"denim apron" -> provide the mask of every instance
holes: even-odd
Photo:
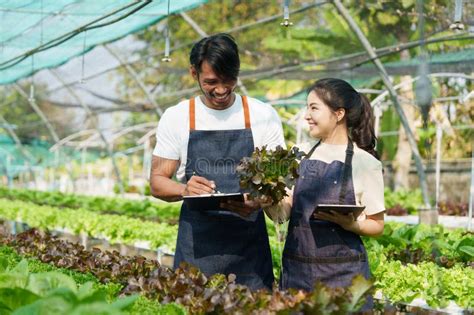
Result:
[[[274,279],[273,275],[271,254],[263,211],[261,210],[255,212],[246,219],[230,211],[194,211],[187,209],[183,202],[180,215],[176,250],[174,264],[174,268],[179,267],[180,262],[186,262],[197,267],[207,276],[218,273],[227,275],[231,273],[236,274],[236,282],[247,286],[253,290],[265,288],[271,289]],[[251,127],[247,98],[242,95],[245,123],[245,129],[233,130],[195,130],[195,99],[190,99],[190,130],[185,173],[187,182],[195,174],[206,178],[215,182],[217,190],[223,193],[231,193],[241,191],[238,178],[235,169],[242,158],[250,156],[254,150],[254,144]]]
[[[295,288],[311,291],[316,281],[320,281],[331,287],[347,287],[351,285],[352,278],[358,274],[362,274],[365,278],[369,278],[370,272],[365,248],[359,235],[345,230],[337,224],[328,221],[311,219],[310,218],[317,204],[356,204],[352,178],[351,163],[354,152],[352,143],[349,139],[346,151],[345,162],[335,161],[328,163],[318,160],[309,160],[312,154],[319,145],[320,141],[311,149],[306,158],[301,161],[299,169],[300,175],[296,182],[287,237],[283,254],[281,285],[282,289]],[[364,308],[371,307],[367,302]]]

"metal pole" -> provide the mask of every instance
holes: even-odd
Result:
[[[468,230],[472,232],[472,220],[473,214],[474,194],[474,142],[471,141],[471,175],[470,196],[469,202],[468,221]]]
[[[372,46],[359,27],[353,19],[348,11],[341,2],[340,0],[334,0],[333,2],[340,14],[346,21],[368,53],[378,70],[383,82],[390,94],[392,102],[393,102],[406,133],[413,155],[418,174],[420,178],[420,185],[426,209],[431,209],[428,192],[425,173],[420,154],[418,150],[416,141],[407,120],[404,112],[398,100],[396,92],[392,83],[383,65],[377,56]]]
[[[17,82],[13,86],[16,91],[23,97],[24,97],[35,112],[40,118],[43,122],[48,130],[54,142],[58,142],[59,138],[57,134],[55,129],[47,118],[44,113],[37,105],[35,101],[30,100],[29,96]]]
[[[13,188],[12,176],[10,175],[11,157],[10,155],[7,155],[6,160],[6,174],[7,178],[8,186],[10,189]]]
[[[380,120],[382,115],[382,111],[381,107],[377,105],[378,106],[373,106],[373,108],[375,119],[374,128],[376,137],[379,137],[380,133]]]
[[[439,203],[440,183],[440,173],[441,155],[442,135],[443,131],[440,123],[438,121],[436,129],[436,141],[437,139],[436,146],[436,177],[435,175],[436,181],[436,203],[435,207],[438,211],[439,207]]]

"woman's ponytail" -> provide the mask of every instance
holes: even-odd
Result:
[[[374,125],[374,117],[372,108],[370,102],[366,96],[362,94],[358,93],[360,100],[360,109],[361,109],[358,121],[350,122],[348,120],[348,127],[350,128],[351,136],[352,140],[356,143],[358,147],[368,152],[378,159],[379,159],[378,154],[375,149],[376,144],[376,140]]]

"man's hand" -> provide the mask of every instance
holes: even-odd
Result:
[[[188,196],[215,193],[215,190],[216,186],[214,182],[215,181],[210,181],[203,177],[193,175],[187,183],[182,194],[182,196]]]
[[[233,200],[229,200],[225,203],[221,203],[220,207],[235,212],[244,217],[248,217],[250,215],[254,212],[262,208],[267,207],[271,205],[271,201],[266,197],[258,199],[253,200],[249,200],[249,195],[244,193],[244,202],[235,201]]]

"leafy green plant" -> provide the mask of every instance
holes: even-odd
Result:
[[[292,186],[298,176],[298,172],[299,162],[304,155],[297,147],[287,150],[279,146],[274,150],[267,150],[266,145],[261,148],[256,148],[251,157],[244,157],[237,168],[240,179],[240,184],[241,188],[249,190],[251,198],[261,198],[270,197],[272,204],[275,205],[287,195],[286,188]]]
[[[73,278],[59,272],[54,272],[30,273],[26,259],[21,261],[15,267],[11,268],[6,267],[8,263],[5,258],[0,256],[0,266],[4,266],[0,271],[0,309],[3,314],[13,314],[17,315],[24,314],[79,314],[94,313],[123,314],[123,311],[133,303],[137,297],[131,296],[117,300],[110,304],[108,303],[106,293],[100,290],[95,289],[92,282],[88,282],[82,285],[78,286]]]
[[[114,301],[124,287],[120,284],[115,282],[100,283],[97,277],[86,271],[79,272],[80,268],[67,267],[71,269],[69,269],[53,266],[53,264],[58,265],[57,263],[52,261],[44,251],[50,250],[55,247],[52,240],[47,238],[42,239],[38,238],[34,239],[26,238],[22,244],[16,242],[14,247],[0,245],[0,270],[5,270],[10,267],[10,269],[15,267],[20,261],[25,260],[28,262],[28,268],[31,273],[58,272],[67,275],[73,279],[79,286],[89,282],[93,284],[93,288],[105,293],[108,302]],[[126,312],[132,315],[154,314],[163,315],[167,314],[180,315],[186,315],[186,310],[181,306],[174,303],[162,305],[141,295]],[[56,255],[66,259],[77,254],[82,260],[83,256],[78,249],[83,250],[80,245],[68,243],[65,242],[60,244],[64,252],[57,252]],[[33,248],[36,246],[40,247],[43,251],[34,253],[39,259],[48,260],[49,263],[42,262],[35,258],[20,256],[15,250],[26,253],[31,257],[33,252],[26,251],[26,247]],[[25,234],[35,234],[38,232],[32,231]],[[87,264],[90,262],[83,260]],[[8,237],[4,239],[12,239]]]
[[[376,279],[375,284],[376,289],[381,290],[383,296],[392,301],[409,303],[418,298],[426,300],[427,304],[432,307],[446,307],[451,300],[463,308],[470,309],[474,308],[474,299],[472,293],[474,290],[474,268],[457,265],[449,269],[441,267],[432,262],[423,262],[416,264],[404,264],[399,261],[386,259],[387,257],[379,253],[373,253],[369,251],[369,260],[371,263],[371,270],[374,277]]]

